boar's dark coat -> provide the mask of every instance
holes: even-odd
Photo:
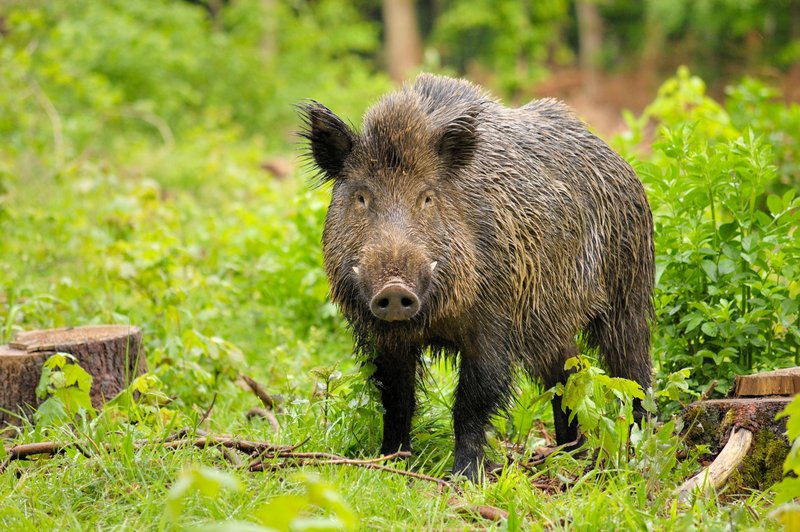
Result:
[[[388,95],[366,113],[361,133],[355,131],[324,106],[312,101],[300,106],[310,153],[323,181],[334,182],[323,235],[324,266],[331,283],[331,296],[353,328],[359,350],[377,365],[375,376],[385,409],[382,453],[410,448],[410,427],[415,405],[415,375],[423,348],[461,357],[453,416],[456,442],[454,471],[476,479],[484,457],[485,433],[490,416],[506,404],[517,364],[549,387],[565,381],[564,360],[576,353],[576,334],[581,333],[602,355],[612,375],[632,379],[647,389],[651,382],[650,335],[654,265],[652,217],[642,184],[631,167],[558,101],[543,98],[516,109],[507,108],[470,82],[423,74],[410,85]],[[553,403],[558,444],[572,441],[578,433],[575,423],[570,424],[557,396]]]

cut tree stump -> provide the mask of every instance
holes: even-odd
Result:
[[[794,367],[744,376],[737,376],[735,382],[735,387],[734,396],[739,397],[785,396],[793,396],[800,392],[800,367]]]
[[[703,492],[727,485],[730,493],[743,493],[750,489],[765,490],[783,478],[782,465],[791,447],[786,434],[786,417],[775,421],[775,416],[787,406],[795,394],[800,392],[800,368],[789,368],[745,376],[737,376],[734,392],[735,397],[722,399],[697,401],[684,409],[682,416],[685,422],[684,437],[689,446],[706,445],[716,458],[698,474],[683,484],[678,491],[680,498],[685,499],[694,491],[699,490]]]
[[[148,371],[142,345],[142,335],[139,327],[123,325],[98,325],[83,327],[40,330],[19,333],[8,345],[0,346],[0,429],[8,424],[18,425],[20,421],[18,415],[29,416],[41,402],[36,396],[35,390],[39,382],[42,364],[56,352],[69,353],[76,358],[80,366],[94,377],[90,393],[93,404],[97,409],[120,392],[137,376]]]

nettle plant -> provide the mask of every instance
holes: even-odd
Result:
[[[800,363],[800,329],[798,325],[798,295],[800,291],[800,246],[796,229],[800,220],[800,202],[793,188],[781,195],[768,195],[762,208],[765,190],[776,178],[771,148],[750,131],[730,141],[710,143],[689,124],[672,129],[664,128],[654,146],[656,164],[643,164],[637,169],[648,187],[655,220],[657,264],[656,277],[657,324],[654,336],[654,351],[664,375],[687,366],[693,368],[694,385],[702,386],[714,379],[718,380],[718,391],[724,393],[729,389],[733,374]]]

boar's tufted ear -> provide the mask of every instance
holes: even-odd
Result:
[[[321,182],[335,179],[339,176],[345,161],[352,150],[355,136],[351,128],[325,106],[315,101],[295,105],[304,123],[303,130],[298,134],[308,140],[308,155],[319,169],[319,178]]]
[[[443,127],[437,150],[442,160],[442,167],[449,171],[458,170],[468,165],[471,161],[478,144],[477,116],[481,109],[474,109],[460,116]]]

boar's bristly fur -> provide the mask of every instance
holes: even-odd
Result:
[[[516,109],[507,108],[470,82],[423,74],[411,84],[383,98],[365,114],[362,130],[358,133],[322,105],[312,101],[300,106],[311,156],[323,180],[333,181],[332,197],[323,232],[324,266],[331,285],[331,296],[353,328],[358,350],[376,365],[375,379],[385,408],[382,453],[410,448],[410,428],[415,406],[415,374],[423,349],[460,357],[459,377],[453,413],[456,443],[454,471],[477,479],[484,457],[485,433],[490,417],[507,403],[515,367],[520,366],[549,387],[565,380],[564,361],[576,353],[576,335],[580,333],[601,353],[612,375],[632,379],[647,389],[651,383],[650,332],[654,275],[653,222],[643,187],[632,168],[558,101],[543,98]],[[578,433],[557,397],[553,403],[558,444],[574,440]]]

